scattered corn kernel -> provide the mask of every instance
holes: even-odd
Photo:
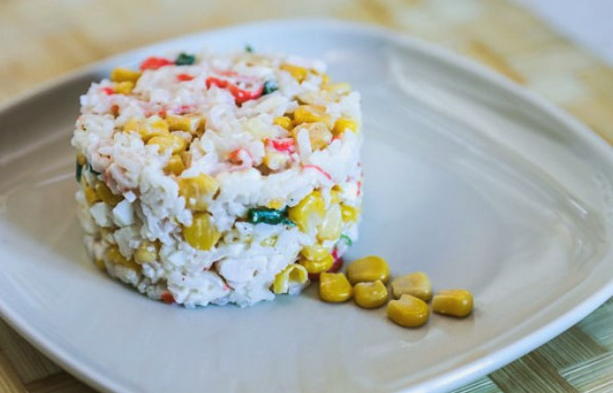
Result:
[[[330,270],[334,264],[334,259],[332,255],[328,253],[328,255],[321,259],[317,260],[312,260],[304,258],[301,258],[299,262],[301,265],[305,267],[309,274],[318,274]]]
[[[134,261],[138,264],[148,263],[153,262],[157,259],[157,251],[155,245],[149,242],[142,242],[136,250],[134,254]]]
[[[333,129],[332,127],[332,132],[335,136],[340,135],[347,129],[357,133],[358,127],[357,123],[354,120],[346,118],[339,118],[334,124]]]
[[[215,178],[205,174],[197,175],[199,176],[178,179],[179,191],[179,195],[185,198],[187,208],[196,211],[203,211],[207,209],[206,197],[213,197],[219,188],[219,184]]]
[[[325,215],[319,227],[317,236],[320,241],[331,240],[335,240],[339,238],[341,234],[343,221],[342,222],[341,209],[338,203],[330,206]]]
[[[179,153],[185,150],[187,146],[187,141],[183,138],[177,135],[171,134],[167,134],[169,135],[154,136],[148,140],[147,145],[155,145],[159,146],[161,153],[169,149],[171,150],[173,154]]]
[[[115,93],[127,95],[131,93],[134,87],[134,82],[128,81],[125,81],[121,82],[115,83],[114,88]]]
[[[366,282],[380,280],[384,283],[386,283],[389,277],[389,267],[387,263],[383,258],[376,256],[368,256],[354,261],[350,263],[347,269],[347,274],[350,281],[353,284],[360,282]]]
[[[306,269],[302,266],[298,264],[290,264],[283,270],[275,276],[272,287],[273,292],[276,294],[288,293],[290,288],[290,284],[294,283],[299,285],[308,282],[308,273]]]
[[[321,74],[322,86],[325,86],[329,84],[330,80],[330,79],[328,75],[324,73],[325,74]]]
[[[362,282],[355,285],[353,289],[355,303],[362,308],[368,308],[368,309],[380,307],[388,300],[388,292],[386,286],[379,280],[372,282]]]
[[[413,296],[404,294],[397,300],[391,300],[387,306],[387,316],[395,323],[404,327],[418,327],[423,325],[428,321],[430,313],[429,310],[428,305],[422,300]]]
[[[287,130],[289,130],[290,129],[292,125],[292,121],[289,117],[285,116],[279,116],[281,117],[277,117],[273,120],[273,124],[278,125]]]
[[[339,302],[344,302],[350,299],[352,295],[353,289],[344,273],[328,273],[324,272],[320,274],[319,283],[319,296],[323,301],[336,303]]]
[[[314,191],[298,202],[300,203],[288,209],[288,218],[297,224],[301,231],[307,232],[316,224],[315,220],[323,218],[325,211],[325,204],[320,191]]]
[[[180,155],[178,154],[173,154],[169,159],[164,169],[165,173],[168,174],[172,174],[176,176],[178,176],[185,170],[185,166],[183,161]]]
[[[134,83],[140,78],[141,74],[140,72],[131,70],[130,69],[118,67],[112,70],[110,76],[111,81],[116,82],[123,82],[128,81]]]
[[[448,290],[439,291],[434,297],[432,303],[433,311],[440,314],[463,318],[469,315],[473,309],[473,296],[468,290],[460,289],[452,289]]]
[[[344,222],[355,222],[359,219],[360,212],[359,208],[343,204],[342,206],[341,204],[341,212],[342,218]]]
[[[209,213],[197,213],[193,215],[193,220],[192,225],[183,228],[183,235],[186,241],[193,247],[199,250],[208,250],[215,246],[221,236],[221,234],[212,222]]]
[[[305,80],[308,75],[309,71],[307,68],[302,67],[290,64],[281,64],[280,69],[288,72],[295,79],[300,83]]]
[[[391,286],[393,295],[395,298],[399,298],[402,294],[408,294],[419,298],[427,302],[432,298],[432,286],[429,278],[424,272],[417,272],[398,277],[392,280]]]
[[[112,192],[104,182],[97,182],[95,186],[95,191],[100,200],[107,204],[111,206],[115,206],[124,198],[120,195],[116,195],[112,193]]]

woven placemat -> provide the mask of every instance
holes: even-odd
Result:
[[[256,8],[251,0],[233,0],[231,8],[226,1],[202,0],[171,1],[159,0],[91,0],[87,1],[57,0],[52,4],[47,0],[0,0],[0,89],[0,102],[41,82],[108,55],[169,37],[230,24],[262,19],[290,17],[331,17],[378,24],[440,44],[478,60],[518,83],[542,95],[579,118],[607,141],[613,143],[613,70],[595,57],[555,33],[535,16],[505,0],[314,0],[305,1],[260,0]],[[528,393],[569,392],[613,393],[613,299],[609,301],[589,317],[545,345],[503,368],[454,392],[524,392]],[[0,322],[0,393],[93,392],[43,356],[4,323]]]

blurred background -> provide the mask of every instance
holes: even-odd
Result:
[[[576,116],[609,142],[613,142],[613,0],[235,0],[231,1],[195,0],[0,0],[0,104],[49,80],[112,54],[178,35],[256,20],[303,17],[343,19],[382,26],[441,45],[484,64],[515,82],[541,95]],[[505,393],[613,392],[613,300],[609,301],[580,323],[542,347],[492,374],[455,392]],[[93,392],[37,352],[0,320],[0,393]]]
[[[608,141],[613,141],[613,22],[613,0],[311,0],[307,1],[261,0],[178,0],[0,0],[0,102],[42,82],[109,55],[163,39],[197,31],[256,20],[297,17],[317,17],[336,18],[380,25],[442,45],[469,56],[494,68],[516,82],[527,86],[580,118]]]

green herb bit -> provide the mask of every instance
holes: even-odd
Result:
[[[269,94],[277,90],[278,90],[278,85],[276,81],[273,80],[269,80],[264,83],[263,90],[262,94],[264,95]]]
[[[352,246],[353,242],[352,241],[347,235],[343,234],[340,237],[340,239],[342,239],[346,242],[348,246]]]
[[[180,66],[183,65],[191,65],[195,63],[196,57],[195,55],[192,55],[184,53],[180,53],[176,59],[175,64]]]
[[[245,51],[245,52],[249,53],[253,53],[254,51],[253,47],[249,44],[246,44],[244,49]]]
[[[273,225],[282,224],[291,225],[295,225],[292,221],[287,218],[287,209],[280,210],[261,207],[263,208],[253,208],[248,211],[248,221],[255,224],[260,223],[264,223]]]
[[[102,175],[100,174],[102,173],[95,171],[91,165],[92,164],[88,164],[88,170],[92,173],[97,176]]]
[[[76,164],[76,168],[75,175],[77,183],[80,183],[82,175],[83,168],[83,164],[82,166],[77,160]]]

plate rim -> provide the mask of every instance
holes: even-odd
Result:
[[[7,112],[33,98],[48,91],[58,88],[89,73],[105,68],[137,53],[151,50],[158,46],[164,46],[200,38],[204,39],[208,35],[240,29],[248,30],[286,27],[290,29],[322,29],[353,34],[365,34],[392,42],[431,57],[436,61],[444,63],[491,83],[525,102],[532,104],[540,111],[566,126],[579,139],[587,143],[589,148],[598,151],[613,166],[613,158],[610,145],[596,133],[564,110],[524,87],[512,82],[493,70],[468,58],[443,47],[413,36],[377,25],[330,18],[287,18],[283,19],[266,19],[253,22],[232,24],[220,28],[206,29],[137,47],[105,58],[78,68],[44,82],[17,95],[0,105],[0,113]],[[523,337],[463,365],[408,387],[401,388],[397,393],[447,391],[471,382],[513,361],[548,341],[577,323],[613,296],[613,277],[597,291],[586,297],[573,308],[557,316]],[[71,374],[95,389],[103,392],[136,393],[128,387],[107,377],[99,370],[82,364],[77,357],[50,340],[44,338],[0,297],[0,317],[38,350]]]

